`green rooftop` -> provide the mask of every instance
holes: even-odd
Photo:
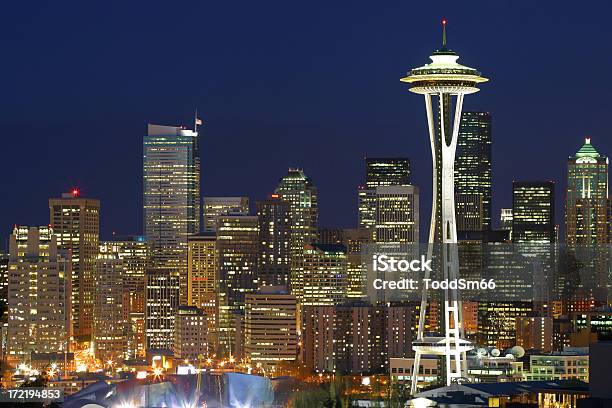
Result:
[[[585,142],[584,144],[579,150],[576,154],[576,158],[587,157],[597,158],[601,156],[597,150],[595,149],[591,143],[591,139],[589,138],[585,138]]]

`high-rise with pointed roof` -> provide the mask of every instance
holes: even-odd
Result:
[[[591,143],[591,139],[586,137],[585,142],[575,155],[568,158],[566,202],[566,243],[570,246],[589,246],[605,244],[609,241],[608,232],[608,217],[607,213],[608,199],[608,157],[600,154]]]
[[[304,282],[302,260],[304,253],[304,246],[317,240],[318,205],[317,200],[317,189],[301,169],[290,168],[287,175],[282,178],[275,190],[275,194],[282,200],[289,204],[290,256],[290,281],[291,291],[301,303]]]

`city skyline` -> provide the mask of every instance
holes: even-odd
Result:
[[[591,67],[591,75],[559,89],[558,55],[563,55],[567,69],[579,69],[579,61],[594,60],[604,46],[604,19],[579,10],[571,13],[563,6],[552,9],[538,6],[529,7],[529,17],[520,17],[525,8],[491,4],[477,16],[466,15],[459,5],[423,7],[423,19],[406,24],[398,18],[405,6],[393,5],[386,11],[380,11],[367,18],[363,6],[346,13],[368,23],[369,33],[352,29],[353,39],[324,19],[321,31],[305,38],[280,21],[260,34],[255,29],[253,38],[266,60],[251,66],[259,81],[251,91],[227,85],[226,78],[245,66],[234,59],[246,60],[246,49],[232,38],[215,43],[206,36],[206,47],[194,55],[197,61],[206,61],[196,76],[190,67],[185,79],[166,73],[162,75],[171,85],[158,89],[159,98],[148,98],[155,89],[148,81],[135,82],[134,96],[126,102],[109,98],[108,92],[98,86],[87,87],[87,94],[73,86],[63,73],[59,78],[69,94],[76,94],[79,105],[54,91],[59,103],[49,106],[45,101],[54,86],[52,80],[42,86],[40,81],[58,70],[52,66],[30,84],[25,82],[31,72],[16,73],[15,86],[22,86],[21,97],[0,114],[7,127],[8,151],[32,151],[39,159],[24,170],[16,154],[2,162],[6,176],[21,181],[13,186],[14,197],[28,196],[29,200],[4,200],[0,206],[0,228],[7,236],[14,224],[44,224],[46,216],[36,203],[78,184],[86,195],[103,199],[103,238],[113,231],[129,235],[142,231],[138,193],[140,164],[136,160],[145,123],[192,124],[192,110],[198,106],[206,123],[202,130],[203,196],[246,195],[254,201],[265,197],[288,166],[302,167],[320,189],[322,224],[349,227],[355,224],[353,212],[344,210],[358,206],[353,192],[363,177],[363,156],[409,156],[413,163],[415,184],[421,188],[423,208],[429,205],[428,146],[421,140],[426,131],[419,119],[423,109],[414,101],[408,101],[392,79],[437,43],[439,32],[436,24],[444,14],[449,18],[449,45],[496,78],[489,86],[496,91],[466,103],[466,110],[489,110],[493,116],[493,217],[511,204],[511,180],[527,180],[530,174],[539,180],[554,179],[558,184],[557,192],[563,190],[565,170],[563,160],[589,134],[603,154],[612,150],[604,122],[605,103],[584,104],[570,103],[587,97],[598,99],[598,89],[610,87],[604,74],[610,67],[606,59]],[[296,44],[282,50],[292,57],[281,64],[270,55],[275,31],[284,27]],[[102,76],[102,69],[91,65],[94,55],[76,40],[57,52],[79,51],[83,66],[95,77]],[[333,96],[316,107],[320,90],[331,82],[318,66],[324,64],[334,80]],[[103,157],[114,157],[114,171],[124,175],[117,181],[101,175]],[[223,158],[229,153],[230,139],[236,162],[258,169],[258,174],[245,174]],[[46,155],[55,140],[63,140],[65,161]],[[264,23],[288,10],[264,8],[255,15]],[[315,162],[322,144],[339,165]],[[171,38],[179,39],[180,48],[196,45],[203,36],[179,37],[174,32]],[[14,44],[30,49],[37,49],[32,34]],[[502,153],[511,151],[526,157],[520,167]],[[338,57],[327,55],[326,40],[334,38],[333,49],[342,51]],[[297,71],[302,58],[313,58],[320,62]],[[221,53],[222,44],[236,48],[237,58]],[[304,85],[289,81],[286,71],[304,77]],[[296,106],[291,109],[281,106],[290,91]],[[41,185],[36,173],[44,169],[49,180]],[[291,150],[293,142],[309,140],[303,149]],[[133,33],[122,23],[118,31],[133,39]],[[160,9],[152,5],[150,17],[161,19]],[[311,11],[294,23],[303,27]],[[218,63],[226,64],[233,69],[222,73]],[[522,30],[513,30],[513,21],[521,21]],[[554,119],[558,116],[567,118],[561,127]],[[567,30],[554,30],[559,23],[569,25]],[[428,41],[405,41],[418,35]],[[83,37],[99,45],[100,37]],[[342,10],[331,8],[330,16],[337,16]],[[522,43],[521,49],[512,53],[514,43]],[[136,78],[136,72],[128,69],[127,78]],[[261,107],[251,102],[261,95]],[[168,51],[171,45],[163,43],[160,51]],[[110,69],[109,76],[116,79],[117,71]],[[538,66],[527,65],[525,61],[538,61]],[[558,199],[556,214],[563,213]],[[555,32],[554,41],[544,33]],[[350,28],[354,23],[335,23]],[[121,152],[113,147],[122,142]],[[253,29],[251,22],[241,29]],[[52,13],[63,12],[62,5]],[[494,21],[502,14],[504,22]],[[276,149],[263,148],[269,143]]]
[[[41,155],[35,134],[22,151],[23,136],[8,132],[4,165],[18,172],[4,174],[18,186],[0,202],[0,231],[10,216],[7,251],[0,241],[0,388],[13,400],[12,387],[58,389],[61,406],[80,408],[95,401],[110,408],[141,406],[286,406],[291,407],[371,405],[412,408],[447,405],[500,406],[531,402],[540,407],[587,407],[612,402],[605,372],[612,360],[612,198],[609,194],[609,155],[612,145],[602,124],[606,111],[586,122],[584,117],[605,108],[605,85],[593,81],[604,61],[586,75],[570,50],[570,63],[549,60],[564,37],[526,39],[533,13],[520,20],[525,29],[510,42],[506,19],[494,27],[485,17],[496,9],[515,12],[540,9],[504,5],[486,7],[478,23],[456,6],[425,28],[422,19],[438,9],[415,5],[426,13],[404,29],[411,33],[400,48],[384,49],[397,41],[393,28],[355,36],[364,52],[355,60],[301,54],[310,64],[287,75],[283,63],[261,71],[268,62],[254,45],[249,58],[230,47],[221,57],[226,71],[215,72],[217,61],[194,54],[192,59],[159,57],[166,47],[180,52],[177,18],[166,37],[143,37],[158,47],[147,55],[147,71],[135,72],[128,56],[121,80],[130,96],[115,95],[117,103],[109,105],[102,95],[114,87],[92,75],[90,112],[68,124],[63,113],[53,116],[58,132],[42,132],[49,138]],[[356,16],[395,23],[387,8],[371,15],[357,3],[327,36],[314,35],[308,49],[316,54],[339,46]],[[264,27],[245,43],[266,34],[291,61],[293,43],[307,10],[281,34]],[[239,13],[223,30],[205,41],[231,44],[247,26]],[[99,58],[111,77],[124,43],[107,55],[101,48]],[[218,79],[236,72],[231,61],[242,62],[240,89]],[[153,3],[143,12],[152,28],[162,9]],[[359,61],[376,55],[380,64],[367,75]],[[200,64],[208,79],[199,87],[190,64]],[[71,106],[60,92],[51,111]],[[324,21],[337,11],[331,6],[315,31],[328,32]],[[547,81],[566,92],[563,106]],[[131,123],[145,118],[146,129],[136,134]],[[31,193],[19,196],[21,185],[30,183]],[[589,105],[570,88],[578,84]],[[357,96],[356,73],[365,92]],[[201,51],[213,57],[218,51],[212,46]],[[34,94],[43,99],[53,84]],[[270,114],[282,94],[283,106]],[[120,115],[104,110],[123,106]],[[341,80],[335,76],[353,63]],[[181,7],[165,13],[165,22]],[[82,138],[72,141],[74,126]],[[593,132],[578,133],[578,125]]]

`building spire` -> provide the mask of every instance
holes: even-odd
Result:
[[[446,49],[446,28],[447,22],[446,18],[443,18],[442,21],[443,30],[442,43],[442,49]]]

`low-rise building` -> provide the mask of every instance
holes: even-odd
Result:
[[[529,356],[529,370],[525,372],[525,379],[528,381],[542,381],[565,380],[575,379],[588,382],[589,378],[589,360],[588,349],[582,348],[567,348],[563,351],[543,354],[535,354]]]

